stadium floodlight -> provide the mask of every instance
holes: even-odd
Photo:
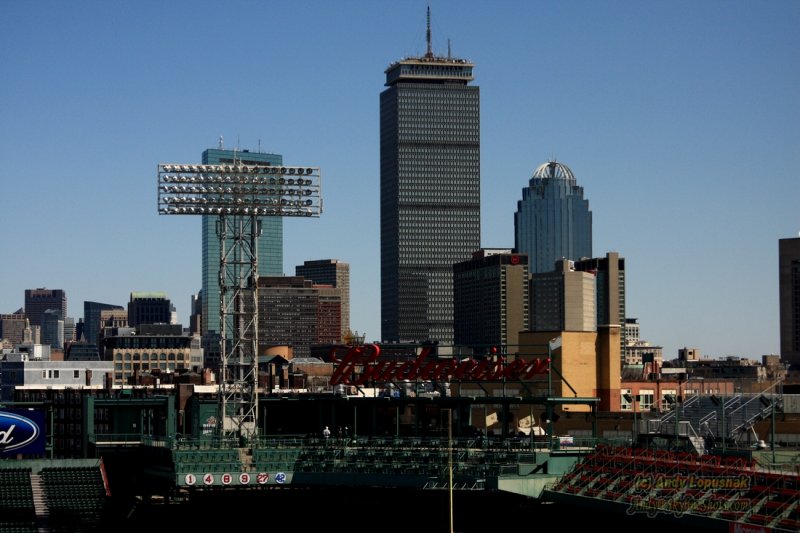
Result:
[[[198,214],[188,209],[202,202],[207,209],[234,209],[225,213],[237,215],[246,215],[262,205],[276,205],[276,212],[268,216],[317,217],[322,214],[321,187],[321,177],[319,168],[305,167],[278,167],[267,165],[206,165],[158,164],[158,205],[160,214]],[[302,207],[292,201],[298,197],[305,197]],[[270,176],[277,172],[282,176],[276,180]],[[295,179],[283,176],[299,176]],[[263,187],[266,183],[274,187]],[[163,209],[170,206],[177,209]]]
[[[158,165],[158,214],[163,215],[198,215],[215,217],[220,253],[219,273],[220,333],[219,413],[221,422],[217,427],[224,433],[233,432],[249,437],[258,433],[258,311],[257,307],[258,241],[261,231],[260,217],[319,217],[322,212],[320,168],[314,167],[291,167],[266,165],[247,165],[236,162],[233,164],[185,164],[167,163]]]

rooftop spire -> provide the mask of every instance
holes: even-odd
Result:
[[[430,58],[433,57],[432,47],[431,40],[430,14],[430,7],[428,4],[427,11],[427,22],[426,33],[427,51],[425,55],[426,58]]]

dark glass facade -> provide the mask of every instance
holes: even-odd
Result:
[[[515,227],[515,248],[518,253],[524,253],[529,255],[531,273],[551,272],[555,270],[555,262],[561,259],[576,260],[592,257],[592,216],[588,201],[583,196],[583,187],[578,186],[572,171],[565,165],[552,161],[538,167],[531,178],[528,187],[522,188],[522,198],[518,203],[514,219]]]
[[[466,60],[436,57],[429,53],[425,57],[407,59],[391,64],[386,71],[386,88],[380,96],[381,337],[387,342],[437,340],[443,344],[451,344],[454,338],[453,287],[453,264],[468,260],[480,247],[480,95],[478,86],[470,86],[473,65]]]
[[[144,324],[170,324],[172,316],[172,306],[170,301],[164,293],[131,292],[130,300],[128,304],[128,322],[131,327],[137,327]]]
[[[101,312],[105,310],[126,310],[121,306],[110,304],[88,301],[84,301],[84,317],[83,336],[88,343],[96,345],[99,343],[99,334],[101,327]]]
[[[800,365],[800,238],[779,239],[779,294],[780,324],[780,349],[781,361],[793,365]]]
[[[59,311],[62,317],[67,317],[67,298],[64,290],[56,289],[54,290],[42,288],[25,290],[25,313],[31,326],[42,326],[42,316],[44,312],[50,309],[55,309]]]

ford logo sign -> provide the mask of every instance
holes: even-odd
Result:
[[[40,431],[38,425],[28,418],[15,414],[0,412],[0,452],[9,452],[25,446],[35,441],[39,435]]]

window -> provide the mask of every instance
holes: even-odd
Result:
[[[73,377],[74,379],[78,379],[80,376],[80,371],[78,370],[73,370]]]
[[[621,395],[620,400],[620,407],[622,411],[631,411],[633,408],[633,402],[626,400],[625,394],[630,396],[632,392],[632,389],[621,389],[620,391]]]
[[[653,407],[654,403],[654,390],[642,389],[639,396],[640,398],[640,407],[639,405],[641,411],[648,411]]]
[[[662,389],[661,408],[664,411],[672,409],[674,403],[677,398],[677,391],[673,389],[667,389],[663,390]]]

